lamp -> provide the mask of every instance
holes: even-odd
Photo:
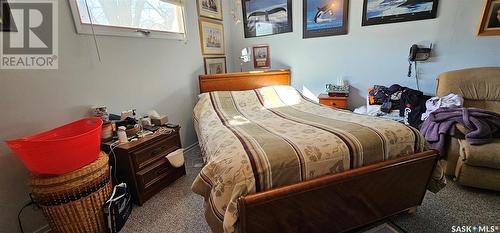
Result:
[[[242,73],[243,71],[243,64],[246,63],[250,62],[251,58],[251,49],[249,48],[244,48],[241,50],[240,63],[240,69]]]

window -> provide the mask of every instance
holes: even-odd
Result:
[[[164,38],[177,39],[181,40],[185,38],[184,18],[183,13],[184,8],[182,0],[69,0],[72,11],[77,32],[81,34],[88,34],[122,36],[160,38]]]

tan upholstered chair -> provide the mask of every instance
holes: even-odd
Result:
[[[447,166],[446,173],[456,177],[457,182],[463,185],[500,191],[500,139],[495,139],[493,143],[477,146],[472,146],[465,141],[463,135],[459,135],[454,138],[450,138],[447,144]],[[480,108],[500,113],[500,66],[493,68],[477,68],[454,71],[443,73],[437,78],[438,82],[437,93],[438,96],[444,96],[453,93],[461,95],[464,99],[464,106]],[[457,126],[458,131],[465,133],[466,131],[462,125]]]

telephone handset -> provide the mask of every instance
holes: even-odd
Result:
[[[428,48],[421,48],[417,45],[415,44],[411,46],[408,59],[411,62],[420,61],[424,61],[429,59],[432,48],[432,43],[431,46]]]
[[[415,61],[417,57],[417,52],[419,48],[418,45],[415,44],[411,46],[408,59],[410,62],[413,61]]]

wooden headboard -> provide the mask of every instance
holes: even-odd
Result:
[[[200,75],[199,77],[200,93],[215,91],[237,91],[250,90],[273,85],[289,85],[291,84],[290,80],[291,74],[289,70],[276,70],[274,71],[263,71],[243,72],[222,74],[212,75]]]

